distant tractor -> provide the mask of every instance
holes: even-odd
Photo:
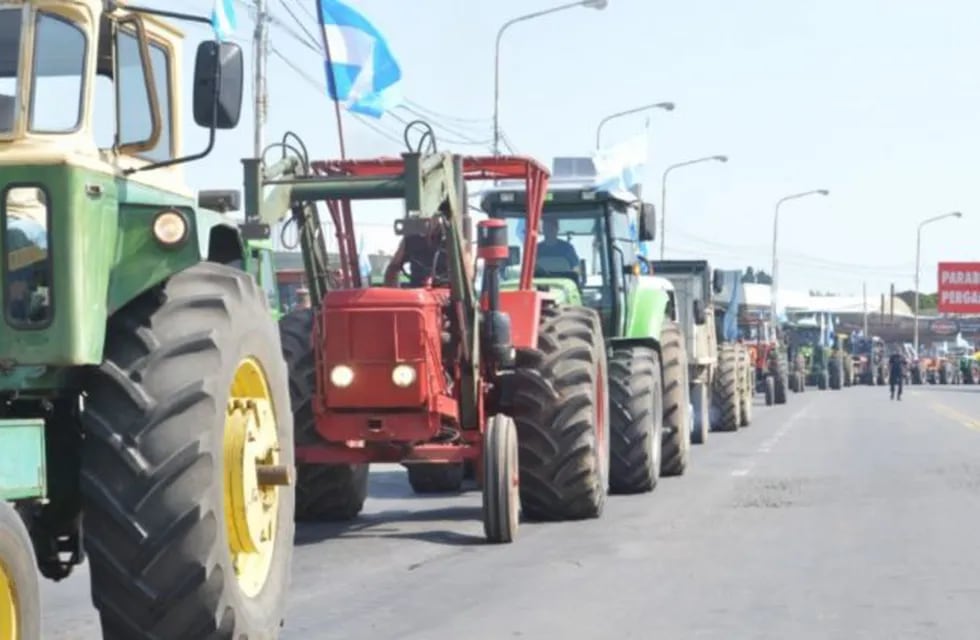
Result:
[[[788,356],[775,328],[767,317],[768,310],[756,309],[744,309],[740,311],[739,330],[743,340],[748,347],[755,370],[757,388],[757,392],[764,394],[766,406],[784,404],[788,401],[789,378],[789,365]]]
[[[218,130],[233,129],[239,121],[244,79],[244,59],[237,44],[206,41],[198,45],[192,79],[184,78],[183,37],[162,15],[208,27],[210,18],[99,0],[10,0],[0,3],[0,319],[0,561],[0,639],[25,640],[61,634],[61,629],[40,633],[36,572],[58,582],[87,560],[89,588],[106,639],[274,638],[282,625],[294,539],[293,434],[287,374],[268,292],[252,248],[262,257],[261,237],[222,213],[224,206],[202,193],[198,201],[185,180],[185,165],[206,156],[215,146]],[[206,131],[207,148],[187,151],[182,139],[190,117]]]
[[[724,272],[712,271],[707,260],[688,261],[654,261],[650,263],[654,273],[671,281],[675,291],[676,306],[686,343],[690,390],[694,414],[692,440],[696,444],[705,444],[710,430],[732,431],[751,423],[752,397],[753,392],[746,348],[737,342],[725,340],[722,311],[718,308],[716,296],[722,292]]]
[[[877,335],[870,338],[860,337],[852,340],[852,357],[854,364],[855,376],[858,383],[871,386],[878,385],[885,385],[887,380],[887,359],[885,355],[885,347],[883,341]]]
[[[630,192],[598,189],[588,180],[553,181],[545,200],[542,225],[545,237],[536,247],[533,286],[564,304],[579,304],[597,312],[608,349],[610,400],[610,455],[609,486],[611,492],[629,494],[654,490],[660,476],[680,476],[687,469],[691,439],[687,354],[684,334],[678,322],[674,289],[669,281],[646,274],[638,243],[654,239],[655,220],[654,209]],[[506,184],[485,190],[481,207],[494,219],[506,222],[510,257],[501,287],[505,292],[519,283],[511,272],[528,263],[527,192]]]

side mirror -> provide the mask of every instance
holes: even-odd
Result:
[[[693,309],[694,323],[699,326],[705,325],[706,319],[705,309],[702,301],[697,299],[693,301]]]
[[[643,242],[654,241],[656,237],[656,214],[654,205],[651,203],[642,203],[641,207],[639,225],[639,241]]]
[[[719,294],[723,291],[724,287],[724,275],[720,269],[716,269],[713,271],[712,284],[712,288],[715,294]]]
[[[205,209],[222,213],[226,213],[240,210],[241,204],[241,193],[236,190],[201,190],[198,196],[198,208]]]
[[[197,51],[195,65],[193,99],[193,110],[195,121],[200,127],[220,129],[232,129],[237,126],[240,118],[243,99],[244,70],[242,50],[237,44],[227,42],[205,41],[200,44]]]

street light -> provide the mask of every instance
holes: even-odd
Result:
[[[829,190],[825,189],[818,189],[786,196],[778,201],[775,208],[773,231],[772,262],[771,308],[772,321],[775,322],[777,313],[777,290],[778,286],[777,275],[778,268],[777,255],[778,221],[780,207],[784,202],[813,195],[829,196]]]
[[[502,36],[507,28],[517,23],[548,15],[565,10],[579,7],[592,8],[598,10],[605,9],[608,5],[608,0],[579,0],[539,11],[519,16],[504,23],[497,32],[495,46],[494,73],[494,105],[493,126],[494,132],[493,149],[494,155],[499,155],[499,75],[500,45]]]
[[[611,120],[628,115],[654,109],[662,109],[666,111],[672,111],[675,107],[675,103],[671,102],[659,102],[645,105],[631,109],[611,114],[603,118],[598,124],[596,132],[596,149],[599,149],[601,145],[601,132],[604,125]]]
[[[920,257],[921,239],[922,228],[928,224],[952,217],[961,218],[963,214],[959,211],[955,211],[930,218],[923,221],[918,225],[916,245],[916,261],[914,283],[915,292],[914,295],[914,345],[915,357],[919,358],[919,308],[920,310],[919,289]]]
[[[664,172],[662,178],[661,210],[660,215],[661,219],[660,240],[660,260],[664,260],[665,248],[665,229],[666,207],[666,184],[669,173],[673,170],[678,168],[705,162],[716,161],[724,163],[728,162],[728,156],[724,155],[715,155],[682,162],[668,166]]]

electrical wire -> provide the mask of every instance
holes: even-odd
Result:
[[[322,54],[323,50],[322,41],[318,40],[307,28],[303,21],[299,19],[299,18],[290,7],[286,0],[280,0],[280,3],[284,9],[304,34],[309,38],[309,42],[315,46],[315,50]]]

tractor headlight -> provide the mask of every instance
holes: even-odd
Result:
[[[166,247],[174,247],[179,245],[187,239],[189,232],[188,224],[186,219],[180,212],[173,210],[166,210],[157,214],[153,220],[152,231],[155,239],[162,245]]]
[[[344,388],[348,387],[352,384],[354,377],[354,372],[349,366],[343,365],[337,365],[330,371],[330,380],[333,385],[339,388]]]
[[[395,366],[392,372],[392,382],[397,386],[403,388],[409,387],[416,381],[417,375],[415,368],[409,365],[403,364]]]

